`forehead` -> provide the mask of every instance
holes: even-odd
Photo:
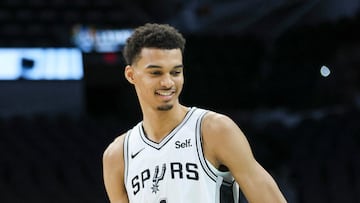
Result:
[[[159,65],[163,64],[164,65],[169,65],[173,64],[177,65],[182,64],[182,53],[180,49],[168,49],[148,48],[143,48],[140,53],[138,59],[137,63],[139,64],[146,65],[146,64]]]

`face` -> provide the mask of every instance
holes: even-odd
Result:
[[[166,111],[172,109],[174,105],[180,104],[178,98],[181,92],[184,82],[183,71],[182,54],[180,49],[169,49],[143,48],[137,61],[132,65],[125,68],[125,75],[128,81],[134,85],[142,108],[152,108],[161,111]]]

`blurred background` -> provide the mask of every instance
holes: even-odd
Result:
[[[248,138],[256,158],[273,176],[290,203],[335,202],[360,202],[360,139],[359,135],[360,107],[360,0],[194,0],[132,0],[1,0],[0,5],[0,202],[8,203],[35,202],[94,202],[108,202],[102,180],[102,152],[113,139],[141,120],[140,111],[134,91],[123,77],[124,60],[121,52],[126,39],[135,27],[150,22],[171,24],[181,31],[188,40],[184,57],[185,71],[185,84],[181,100],[185,105],[203,107],[227,114],[239,125]]]

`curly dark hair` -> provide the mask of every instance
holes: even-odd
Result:
[[[177,29],[167,24],[148,23],[135,29],[133,33],[127,40],[123,53],[126,63],[129,65],[133,64],[137,59],[143,47],[144,48],[150,48],[171,49],[175,49],[179,48],[183,54],[184,53],[185,45],[185,40],[181,33]]]

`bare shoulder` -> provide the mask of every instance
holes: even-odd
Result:
[[[127,194],[126,189],[124,183],[124,155],[123,151],[124,147],[123,148],[125,138],[125,134],[118,137],[108,146],[104,152],[103,157],[103,175],[106,191],[111,202],[128,202]]]
[[[224,165],[228,167],[232,166],[231,159],[229,162],[229,157],[233,157],[237,156],[242,157],[247,157],[251,158],[252,156],[250,148],[246,138],[242,131],[234,121],[230,117],[223,114],[218,113],[214,112],[208,112],[204,117],[201,128],[203,140],[203,148],[206,157],[215,167],[219,167],[220,165]]]
[[[204,117],[204,124],[208,123],[209,124],[216,124],[216,122],[226,123],[227,122],[232,121],[231,118],[223,114],[211,111],[209,111]]]
[[[202,131],[204,136],[209,137],[213,137],[210,139],[216,139],[216,138],[221,136],[223,139],[223,136],[232,136],[235,132],[235,134],[239,133],[242,134],[241,130],[240,129],[236,123],[228,116],[223,114],[210,111],[204,117],[202,125]]]
[[[125,135],[126,134],[123,134],[114,139],[114,141],[108,145],[103,154],[103,160],[104,164],[118,163],[123,160],[123,146]]]

